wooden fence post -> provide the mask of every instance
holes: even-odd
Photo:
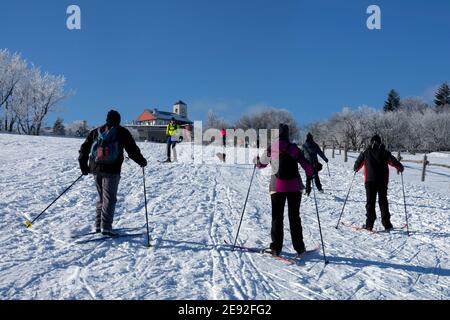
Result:
[[[348,162],[348,149],[347,144],[345,144],[344,149],[344,162]]]
[[[424,156],[423,164],[422,179],[422,180],[420,181],[425,182],[426,170],[426,168],[429,163],[427,159],[427,155]]]

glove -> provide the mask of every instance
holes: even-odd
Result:
[[[260,162],[260,157],[258,156],[253,159],[253,164],[259,164]]]
[[[325,161],[328,165],[329,161],[327,158]]]
[[[88,165],[86,164],[80,164],[80,168],[83,175],[85,176],[89,175],[90,171],[90,169]]]
[[[142,161],[138,164],[143,168],[145,168],[146,167],[148,163],[146,159],[144,157],[143,161]]]
[[[405,168],[403,167],[405,166],[401,166],[401,167],[398,171],[401,173],[403,173]]]

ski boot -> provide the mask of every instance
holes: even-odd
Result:
[[[261,252],[264,254],[266,254],[278,257],[278,255],[279,257],[281,252],[277,252],[274,250],[270,248],[266,248],[268,249],[265,249]]]
[[[111,230],[103,230],[102,233],[103,236],[105,236],[113,238],[118,236],[118,233],[115,232]]]

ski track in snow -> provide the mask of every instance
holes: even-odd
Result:
[[[252,173],[253,165],[220,165],[214,149],[204,151],[205,165],[190,163],[190,145],[178,146],[179,164],[161,164],[156,161],[164,156],[165,145],[146,143],[139,144],[149,163],[146,173],[149,225],[152,248],[146,248],[145,211],[143,197],[142,171],[131,159],[124,162],[114,226],[142,236],[79,244],[70,236],[91,231],[95,217],[96,190],[92,176],[83,178],[28,230],[23,227],[24,220],[34,218],[61,192],[79,176],[77,157],[82,140],[41,137],[30,137],[0,134],[0,144],[3,148],[0,163],[1,188],[0,195],[0,293],[1,299],[173,299],[262,300],[368,299],[449,299],[450,295],[450,196],[449,170],[444,168],[430,170],[425,184],[420,182],[420,167],[407,163],[405,178],[411,237],[407,237],[405,229],[388,234],[374,234],[345,227],[335,228],[352,176],[352,156],[346,165],[338,154],[330,163],[331,181],[325,170],[321,176],[326,193],[317,195],[326,251],[330,264],[324,267],[322,251],[309,255],[293,266],[260,254],[235,250],[224,242],[233,243]],[[270,244],[271,207],[268,189],[270,169],[256,171],[238,241],[239,245],[262,249]],[[361,173],[356,179],[343,216],[346,224],[362,225],[365,219],[365,191]],[[305,243],[309,249],[321,245],[314,199],[303,197],[301,212]],[[397,226],[405,225],[403,197],[400,177],[392,169],[389,196],[393,224]],[[294,256],[286,217],[284,254]],[[450,156],[439,160],[450,164]],[[382,229],[378,219],[375,228]]]

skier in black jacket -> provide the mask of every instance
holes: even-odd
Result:
[[[79,162],[81,170],[84,175],[93,174],[95,178],[98,195],[98,200],[96,208],[96,221],[95,228],[96,232],[108,236],[115,236],[112,230],[118,187],[120,179],[121,168],[124,160],[124,149],[126,150],[129,157],[142,167],[146,167],[147,163],[130,132],[125,128],[120,126],[121,116],[117,111],[111,110],[107,116],[106,124],[90,132],[79,151]]]
[[[306,182],[306,195],[309,196],[311,192],[312,180],[314,179],[317,188],[319,192],[323,192],[323,190],[319,175],[319,173],[323,167],[321,163],[319,162],[318,157],[319,155],[327,164],[329,161],[316,142],[315,142],[311,133],[308,133],[307,138],[305,144],[302,145],[301,149],[304,154],[305,158],[310,162],[314,169],[314,175],[310,177],[307,177]]]
[[[367,214],[366,224],[362,227],[371,231],[373,228],[376,217],[375,207],[377,194],[378,194],[380,210],[381,211],[382,223],[386,230],[392,230],[393,226],[390,220],[391,216],[389,210],[387,195],[389,179],[389,170],[388,165],[395,167],[398,171],[402,172],[404,171],[404,167],[390,152],[386,150],[379,135],[375,135],[371,140],[371,144],[357,159],[354,166],[354,171],[357,172],[364,166],[365,183],[367,202],[366,206]]]

